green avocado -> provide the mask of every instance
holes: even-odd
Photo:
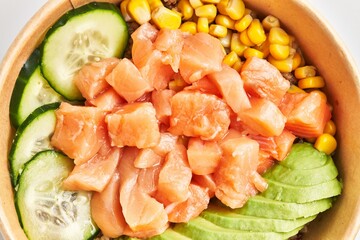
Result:
[[[304,218],[300,218],[288,220],[280,219],[274,219],[258,217],[245,215],[234,213],[231,209],[217,206],[211,206],[201,214],[202,217],[211,222],[219,226],[226,228],[248,231],[263,232],[289,232],[298,228],[315,219],[317,215]]]
[[[287,239],[292,236],[296,235],[302,227],[287,233],[267,232],[261,232],[243,231],[225,228],[218,226],[207,220],[201,217],[197,217],[189,222],[175,225],[174,230],[189,237],[193,239],[209,240],[230,239],[253,240],[274,240]]]
[[[309,186],[296,186],[278,182],[270,179],[266,179],[268,183],[268,188],[261,195],[267,198],[279,201],[297,203],[305,203],[336,196],[340,194],[342,189],[342,184],[336,179],[331,180],[327,182],[315,185]]]
[[[274,167],[265,173],[263,177],[269,179],[283,183],[294,185],[309,186],[318,184],[326,182],[334,179],[337,177],[338,173],[337,169],[331,157],[327,155],[327,161],[323,166],[311,169],[292,169],[280,164]]]
[[[155,236],[150,238],[150,240],[191,240],[191,238],[186,237],[188,236],[183,235],[178,232],[177,232],[170,228],[168,228],[165,232],[160,235]]]
[[[245,205],[241,208],[231,210],[235,213],[244,215],[261,217],[265,218],[280,219],[284,219],[288,220],[312,216],[324,211],[328,209],[332,206],[332,199],[324,199],[312,202],[299,204],[295,203],[291,203],[278,201],[270,199],[257,195],[258,196],[251,197]],[[222,203],[216,202],[218,204]]]

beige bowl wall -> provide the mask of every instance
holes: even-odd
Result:
[[[249,8],[255,9],[265,14],[271,14],[279,17],[282,23],[290,32],[294,34],[309,61],[319,68],[320,73],[326,80],[326,90],[334,109],[335,122],[338,128],[337,137],[339,146],[334,159],[340,171],[340,176],[344,183],[344,190],[332,209],[321,215],[309,226],[309,231],[304,239],[327,239],[331,240],[354,239],[360,225],[360,164],[358,158],[360,154],[360,141],[356,138],[360,132],[360,82],[358,73],[353,62],[349,57],[338,38],[332,32],[324,21],[316,15],[307,2],[296,0],[244,0]],[[41,41],[47,29],[63,14],[72,8],[85,4],[88,0],[50,0],[32,19],[24,28],[10,48],[0,67],[0,138],[0,209],[1,231],[6,239],[20,240],[26,238],[19,224],[14,205],[13,195],[8,168],[7,157],[13,134],[9,119],[9,104],[13,86],[22,66],[31,53]],[[110,0],[115,3],[119,0]]]

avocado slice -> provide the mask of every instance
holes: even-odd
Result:
[[[266,179],[268,183],[268,188],[261,195],[267,198],[271,199],[285,202],[302,203],[310,202],[339,195],[342,189],[342,184],[336,179],[331,180],[327,182],[311,186],[296,186],[278,182],[270,179]]]
[[[332,206],[332,199],[324,199],[312,202],[299,204],[295,203],[283,202],[270,199],[257,195],[258,196],[251,197],[248,201],[242,208],[235,209],[231,210],[235,213],[244,215],[261,217],[265,218],[280,219],[290,220],[305,217],[309,217],[315,215],[328,209]],[[216,201],[216,204],[220,204],[223,206],[219,201]]]
[[[191,238],[186,237],[188,236],[183,235],[178,232],[177,232],[170,228],[167,229],[167,230],[160,235],[156,236],[150,238],[150,240],[191,240]]]
[[[293,185],[309,186],[318,184],[326,182],[334,179],[338,176],[338,171],[331,157],[327,155],[327,162],[322,166],[317,168],[309,169],[292,169],[280,164],[274,167],[265,173],[263,177],[269,179],[288,184]]]
[[[255,240],[271,240],[286,239],[292,236],[296,235],[301,228],[298,228],[292,231],[287,233],[265,232],[259,232],[243,231],[225,228],[216,225],[205,219],[201,217],[197,217],[189,222],[175,225],[174,230],[189,237],[189,238],[196,239],[209,240],[228,239]]]
[[[219,226],[226,228],[248,231],[263,232],[289,232],[298,228],[315,219],[316,215],[304,218],[290,219],[292,220],[276,219],[266,218],[244,215],[235,213],[228,208],[221,207],[212,205],[200,215],[207,220]]]
[[[301,170],[318,168],[326,164],[328,157],[325,153],[321,152],[314,148],[312,144],[308,143],[297,143],[292,146],[290,153],[283,161],[279,162],[279,164],[288,168],[293,169],[297,169]]]

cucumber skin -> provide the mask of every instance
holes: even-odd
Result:
[[[75,9],[73,9],[64,14],[60,19],[56,21],[54,25],[52,25],[46,34],[39,48],[40,50],[40,68],[44,77],[45,75],[43,69],[43,65],[42,60],[44,52],[44,47],[49,37],[60,27],[64,26],[71,18],[88,12],[92,10],[107,10],[116,12],[122,20],[127,33],[128,31],[128,26],[125,21],[120,11],[120,9],[113,4],[104,2],[92,2],[85,5]],[[122,58],[128,46],[129,34],[126,34],[126,45],[120,53],[119,56],[112,56],[115,57]],[[67,98],[60,93],[52,85],[51,81],[49,81],[49,85],[57,92],[65,98]],[[85,99],[67,99],[73,101],[80,102]]]
[[[55,109],[59,108],[60,104],[59,102],[55,102],[57,103],[52,103],[44,105],[38,108],[31,113],[26,119],[18,128],[15,134],[11,147],[9,154],[10,172],[11,180],[13,187],[15,187],[17,183],[18,177],[17,180],[13,174],[14,169],[12,165],[13,157],[14,153],[16,149],[16,144],[18,140],[19,136],[21,136],[21,134],[28,125],[31,122],[41,114],[49,110]]]
[[[38,48],[34,50],[34,51],[30,56],[23,66],[15,83],[10,102],[10,119],[11,123],[14,128],[18,128],[21,125],[16,112],[12,111],[12,109],[18,109],[22,98],[22,94],[31,76],[40,64],[41,52],[42,51]]]

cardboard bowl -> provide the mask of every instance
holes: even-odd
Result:
[[[310,224],[304,239],[354,239],[360,227],[360,164],[358,158],[360,154],[360,143],[356,135],[360,133],[360,76],[342,43],[323,19],[319,17],[313,9],[305,1],[289,0],[244,0],[248,7],[256,10],[264,14],[271,14],[278,17],[285,28],[296,37],[308,61],[316,66],[326,81],[326,86],[325,90],[333,106],[334,120],[338,129],[336,136],[338,143],[338,148],[334,157],[344,185],[343,193],[337,200],[332,208],[326,212],[319,215],[315,221]],[[10,125],[9,114],[9,103],[14,84],[22,66],[31,53],[42,40],[48,28],[62,15],[69,10],[89,2],[88,0],[49,0],[26,25],[11,46],[0,67],[0,130],[1,134],[0,147],[0,223],[1,231],[5,239],[21,240],[27,238],[20,226],[14,205],[13,194],[8,168],[8,154],[14,132]],[[108,0],[114,2],[120,2],[117,0]]]

